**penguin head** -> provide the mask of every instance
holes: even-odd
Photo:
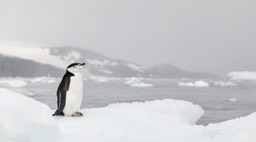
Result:
[[[66,70],[69,72],[74,73],[80,73],[81,71],[81,70],[85,64],[86,63],[73,63],[69,65]]]

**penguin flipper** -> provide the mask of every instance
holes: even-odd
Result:
[[[66,100],[66,93],[69,89],[70,81],[70,75],[67,75],[65,74],[58,88],[57,93],[57,100],[58,108],[54,114],[52,115],[59,115],[63,116],[64,115],[63,111],[65,106]]]

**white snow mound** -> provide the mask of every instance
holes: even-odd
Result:
[[[56,119],[59,123],[60,128],[62,131],[64,136],[67,137],[68,141],[77,142],[83,141],[92,142],[138,142],[145,141],[149,142],[164,141],[170,141],[171,139],[170,134],[174,132],[178,132],[182,133],[182,128],[194,125],[197,121],[204,113],[201,107],[193,104],[189,102],[173,100],[157,100],[159,101],[146,102],[142,103],[140,102],[117,104],[110,105],[106,107],[102,108],[98,108],[88,109],[83,110],[85,117],[78,118],[64,117],[56,117]]]
[[[22,95],[0,87],[0,142],[37,142],[56,141],[60,133],[55,121],[51,116],[51,111],[49,107],[32,99]]]
[[[247,71],[244,71],[240,72],[232,72],[228,73],[227,77],[231,80],[256,80],[256,72]]]

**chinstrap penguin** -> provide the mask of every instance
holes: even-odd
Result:
[[[86,63],[72,63],[66,68],[66,72],[61,81],[58,87],[57,92],[57,109],[53,115],[54,116],[83,116],[83,115],[80,111],[80,107],[82,102],[83,94],[83,78],[81,72],[81,70],[85,64]]]

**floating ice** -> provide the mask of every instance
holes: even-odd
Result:
[[[38,78],[34,78],[29,82],[34,83],[55,83],[56,81],[56,79],[49,77],[36,77]]]
[[[229,82],[220,81],[216,81],[218,82],[214,82],[213,85],[218,86],[226,87],[229,86],[238,86],[236,83],[228,81]]]
[[[134,83],[129,86],[134,87],[143,87],[141,88],[146,87],[153,87],[153,84],[146,83],[142,82],[138,83]]]
[[[3,78],[1,79],[0,80],[0,84],[6,85],[12,87],[23,87],[28,85],[28,83],[26,81],[14,78],[5,78],[7,79]]]
[[[109,78],[101,76],[90,76],[89,79],[95,82],[102,83],[104,83],[109,82]]]
[[[208,83],[204,81],[198,80],[199,81],[191,82],[186,82],[188,83],[181,82],[177,85],[179,86],[184,87],[209,87],[210,86],[209,83]]]
[[[130,77],[132,78],[127,78],[125,82],[125,84],[127,84],[131,86],[132,87],[153,87],[153,84],[146,83],[142,82],[142,78]]]
[[[231,102],[237,102],[238,101],[236,97],[231,98],[227,99]]]
[[[247,71],[243,71],[241,72],[231,72],[226,76],[231,80],[256,80],[256,72]]]

